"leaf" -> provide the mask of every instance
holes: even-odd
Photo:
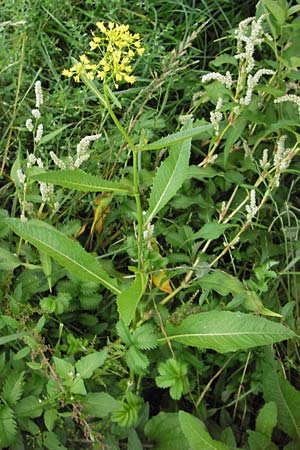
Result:
[[[20,372],[22,373],[10,374],[5,380],[2,391],[2,397],[5,402],[11,407],[13,407],[21,397],[23,392],[24,378],[24,372]]]
[[[176,144],[171,150],[166,160],[164,160],[158,169],[154,179],[149,201],[149,208],[147,214],[146,224],[151,222],[153,218],[168,202],[177,192],[185,181],[188,168],[191,148],[191,138],[183,140],[184,142]],[[187,131],[192,127],[192,122],[190,121],[186,123],[185,128],[189,128]]]
[[[267,436],[261,433],[256,431],[248,430],[248,436],[249,434],[248,443],[250,450],[278,450],[278,447],[274,444],[271,441]]]
[[[187,346],[193,346],[201,348],[210,348],[222,353],[251,348],[257,346],[262,346],[288,339],[295,336],[294,332],[280,324],[272,322],[264,318],[238,312],[236,313],[224,311],[210,311],[210,312],[195,314],[190,316],[183,320],[179,326],[168,324],[166,328],[169,340],[175,340]],[[162,338],[158,340],[164,342],[166,338]]]
[[[55,369],[59,377],[60,377],[64,380],[68,380],[68,379],[73,377],[75,373],[75,370],[73,365],[69,362],[63,359],[57,357],[53,357],[53,360],[55,365]]]
[[[128,366],[135,372],[139,374],[143,372],[148,366],[149,364],[149,358],[134,346],[132,346],[127,350],[126,355],[126,361]]]
[[[184,393],[188,392],[188,382],[186,377],[188,370],[187,364],[181,361],[170,358],[165,362],[159,363],[158,367],[158,371],[160,375],[155,378],[156,383],[158,387],[163,388],[170,388],[170,396],[175,400],[179,400]]]
[[[275,402],[274,401],[270,401],[263,406],[258,415],[256,421],[256,431],[266,436],[271,440],[273,430],[275,427],[277,423],[277,406]]]
[[[135,314],[136,308],[144,293],[147,283],[147,275],[141,272],[137,272],[136,277],[133,283],[119,294],[117,298],[117,304],[118,310],[120,317],[126,325],[130,324]]]
[[[21,399],[16,405],[14,408],[15,412],[17,418],[34,418],[39,417],[42,413],[43,409],[41,405],[36,397],[32,395],[31,395]]]
[[[88,355],[81,358],[75,365],[77,373],[77,374],[80,373],[81,378],[86,379],[90,378],[95,370],[103,365],[104,362],[107,356],[108,351],[109,350],[105,349],[99,352],[94,352]]]
[[[134,193],[126,187],[124,187],[119,183],[108,181],[94,175],[86,173],[80,169],[73,170],[66,170],[43,172],[30,177],[30,181],[40,181],[55,184],[67,188],[85,192],[113,192],[120,195],[129,195]]]
[[[18,258],[18,257],[13,254],[7,250],[3,249],[5,248],[0,248],[0,270],[13,270],[17,267],[20,266],[21,262]]]
[[[44,413],[44,420],[46,427],[49,430],[47,431],[52,431],[56,420],[57,420],[58,414],[58,413],[57,409],[52,408],[47,410]]]
[[[143,350],[147,350],[154,349],[158,345],[157,341],[157,337],[155,333],[154,329],[152,325],[147,323],[142,325],[135,329],[132,335],[131,340],[134,345],[138,348]]]
[[[59,442],[57,435],[53,432],[48,431],[43,433],[43,444],[46,449],[51,450],[67,450],[67,449],[64,445]]]
[[[104,418],[110,414],[114,411],[119,410],[122,406],[121,402],[117,401],[110,395],[104,392],[96,393],[89,393],[80,401],[84,408],[84,413],[90,416],[100,418]]]
[[[71,124],[67,124],[43,136],[40,142],[40,145],[43,145],[49,142],[55,137],[60,134],[67,128],[73,125]]]
[[[170,280],[169,280],[165,271],[163,270],[159,270],[154,272],[151,276],[151,280],[154,285],[159,288],[160,291],[165,292],[170,294],[174,291],[173,290],[170,284]]]
[[[24,222],[19,219],[10,219],[5,220],[11,229],[22,238],[46,253],[80,279],[95,281],[100,283],[111,291],[116,294],[121,293],[115,280],[108,276],[96,259],[82,248],[78,242],[73,240],[51,226],[38,220],[34,219]]]
[[[156,442],[153,450],[194,450],[189,444],[181,429],[178,417],[178,413],[170,413],[160,412],[159,414],[151,418],[147,423],[144,430],[146,436],[150,439]]]
[[[285,22],[287,14],[287,6],[286,2],[283,2],[279,0],[264,0],[264,4],[268,9],[274,17],[279,26],[282,26]]]
[[[266,402],[274,401],[277,405],[278,417],[277,426],[291,437],[300,440],[300,392],[293,387],[284,377],[281,367],[273,359],[269,351],[265,358],[265,362],[262,381],[263,381],[263,390],[264,398]]]
[[[26,333],[16,333],[9,335],[0,337],[0,345],[5,345],[5,344],[13,341],[18,339],[22,339],[25,335],[26,337]]]
[[[190,125],[189,129],[184,129],[178,132],[169,135],[158,140],[151,144],[148,144],[140,148],[139,147],[139,151],[158,150],[163,148],[170,147],[177,144],[180,144],[187,140],[191,141],[192,138],[200,135],[203,133],[212,129],[212,124],[206,124],[208,125],[203,125],[193,128]]]
[[[202,228],[196,233],[195,234],[195,239],[199,239],[200,238],[208,240],[218,239],[224,232],[224,231],[229,228],[233,226],[228,224],[223,224],[215,222],[209,222],[202,226]]]
[[[17,433],[16,428],[16,424],[13,412],[8,406],[4,405],[0,405],[0,448],[4,448],[8,447],[13,444],[16,438]]]
[[[190,445],[193,450],[231,450],[225,444],[212,439],[208,432],[206,431],[202,422],[192,415],[182,411],[179,411],[179,420],[181,428]]]
[[[232,125],[229,129],[227,133],[225,135],[226,142],[224,148],[224,166],[226,166],[229,154],[234,144],[240,137],[247,123],[247,117],[245,117],[242,113]]]

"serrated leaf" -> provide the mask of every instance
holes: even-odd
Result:
[[[2,397],[5,402],[11,407],[13,407],[21,397],[23,392],[24,380],[24,372],[20,372],[22,373],[11,374],[6,378],[3,386],[2,393]]]
[[[179,420],[181,428],[192,449],[195,450],[230,450],[228,446],[211,438],[209,434],[205,429],[201,421],[192,415],[182,411],[179,411]]]
[[[271,402],[266,403],[261,409],[257,417],[256,422],[256,431],[263,434],[269,438],[271,440],[273,430],[275,427],[277,423],[277,406],[275,402],[273,401],[269,401]]]
[[[145,434],[148,438],[156,442],[154,449],[157,450],[193,450],[189,444],[181,429],[178,417],[178,413],[170,413],[160,412],[159,414],[151,418],[147,423],[144,430]]]
[[[43,409],[41,405],[36,397],[32,395],[31,395],[21,399],[15,406],[14,409],[17,418],[34,418],[39,417],[42,413]]]
[[[146,355],[145,355],[134,346],[131,346],[126,353],[126,361],[129,367],[133,370],[139,373],[140,370],[144,370],[148,367],[149,363],[149,361]]]
[[[67,188],[85,192],[113,192],[119,195],[132,195],[134,191],[130,191],[127,187],[122,187],[120,183],[108,181],[94,175],[86,173],[80,169],[73,170],[69,170],[51,171],[37,174],[30,177],[30,181],[38,181],[50,183]]]
[[[296,389],[284,378],[281,367],[274,361],[273,362],[269,352],[266,356],[262,380],[263,380],[263,391],[265,402],[273,401],[277,404],[278,418],[277,426],[291,437],[300,440],[300,392]]]
[[[73,240],[51,226],[41,221],[34,219],[24,222],[19,219],[6,219],[6,222],[11,229],[22,238],[46,253],[60,264],[65,267],[76,276],[81,279],[95,281],[100,283],[111,291],[116,294],[120,293],[116,280],[108,276],[96,259],[82,248],[78,242]]]
[[[4,448],[8,447],[13,444],[16,438],[17,433],[16,428],[16,424],[14,416],[12,409],[5,405],[0,405],[0,448]]]
[[[138,149],[141,151],[158,150],[164,148],[174,146],[172,145],[180,144],[187,140],[191,140],[194,137],[199,136],[203,133],[208,131],[212,129],[211,123],[206,125],[202,125],[198,127],[193,128],[189,126],[189,129],[184,129],[178,132],[169,135],[160,139],[152,144],[148,144]],[[175,151],[175,146],[174,149]]]
[[[177,192],[185,181],[188,168],[191,148],[191,137],[181,142],[177,143],[171,150],[166,160],[164,160],[158,169],[153,181],[153,184],[149,200],[149,208],[147,214],[146,224],[151,222],[153,218],[168,202]],[[193,123],[190,121],[185,124],[185,131],[190,131]]]
[[[183,320],[179,326],[167,324],[166,329],[169,340],[175,340],[187,346],[194,346],[200,348],[209,348],[222,353],[251,348],[253,347],[266,345],[294,337],[294,332],[282,325],[257,316],[238,312],[236,313],[224,311],[211,311],[192,315]],[[158,340],[164,342],[166,338],[162,338]]]
[[[128,347],[131,345],[132,345],[132,341],[131,334],[128,327],[125,325],[123,321],[119,320],[116,325],[116,329],[117,333],[120,338]]]
[[[77,373],[78,374],[79,373],[81,377],[81,378],[86,379],[90,378],[95,370],[103,365],[108,353],[108,349],[105,349],[99,352],[94,352],[88,355],[81,358],[75,365]]]
[[[96,393],[89,393],[80,401],[84,408],[84,413],[93,417],[102,418],[107,416],[113,412],[120,409],[122,406],[121,402],[117,401],[110,395],[104,392]]]
[[[120,293],[117,298],[117,302],[118,310],[120,317],[126,325],[129,325],[135,314],[136,308],[144,293],[147,283],[147,275],[141,272],[137,272],[134,282]]]
[[[140,326],[133,332],[132,337],[131,339],[133,344],[138,348],[143,350],[147,350],[154,349],[158,344],[157,337],[154,332],[154,328],[149,324],[145,324]]]

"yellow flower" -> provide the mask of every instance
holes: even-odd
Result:
[[[95,32],[92,32],[92,39],[89,43],[90,48],[92,57],[94,52],[99,51],[100,56],[97,61],[90,61],[90,57],[83,53],[79,58],[81,61],[69,69],[64,69],[62,73],[64,76],[73,77],[76,82],[79,82],[81,73],[84,73],[89,79],[93,79],[95,76],[100,79],[106,81],[112,80],[117,88],[117,82],[124,81],[133,85],[136,79],[132,74],[132,62],[136,56],[140,56],[144,53],[144,49],[141,45],[140,35],[137,33],[134,34],[130,33],[128,25],[119,25],[109,21],[107,27],[102,20],[101,22],[96,22],[96,26],[101,33],[99,37]]]

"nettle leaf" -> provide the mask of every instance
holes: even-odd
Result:
[[[127,350],[126,355],[126,360],[128,367],[129,367],[135,372],[139,374],[143,373],[143,371],[147,368],[149,364],[149,360],[147,356],[145,355],[134,346],[132,346]]]
[[[168,157],[162,163],[158,169],[154,179],[149,201],[149,206],[146,223],[150,223],[155,215],[160,211],[177,192],[179,190],[186,178],[189,162],[191,147],[191,136],[190,138],[178,143],[171,149]],[[192,127],[192,121],[190,120],[184,125],[188,132]]]
[[[90,378],[95,370],[103,365],[108,353],[108,349],[105,349],[99,352],[94,352],[88,355],[81,358],[75,365],[77,373],[80,373],[81,378],[86,379]]]
[[[169,135],[158,140],[153,143],[145,145],[139,149],[141,151],[158,150],[163,148],[170,147],[177,144],[180,144],[187,140],[191,140],[194,137],[199,136],[204,133],[212,129],[212,124],[206,124],[193,128],[190,124],[188,128],[186,127],[180,131]]]
[[[12,409],[5,405],[0,405],[0,448],[4,448],[8,447],[13,444],[16,438],[17,432],[16,427],[16,423]]]
[[[14,409],[17,418],[34,418],[38,417],[42,414],[43,410],[43,409],[40,403],[36,397],[32,395],[31,395],[21,399],[15,406]]]
[[[179,420],[181,428],[192,449],[195,450],[202,450],[206,449],[213,450],[230,450],[228,446],[211,438],[211,437],[200,420],[190,414],[183,411],[179,411]]]
[[[112,292],[116,294],[120,293],[116,280],[108,276],[97,260],[90,254],[84,250],[78,242],[73,240],[51,226],[39,220],[34,219],[24,222],[19,219],[10,219],[5,220],[11,229],[25,240],[46,253],[60,264],[66,268],[77,277],[93,281],[98,282],[104,286]]]
[[[141,272],[137,272],[136,277],[132,284],[120,293],[117,298],[117,304],[120,317],[126,325],[129,325],[135,314],[136,308],[144,293],[145,289],[147,285],[147,275]]]
[[[71,189],[77,190],[83,192],[112,192],[119,195],[133,195],[133,191],[119,183],[105,180],[100,177],[87,173],[78,168],[74,170],[68,170],[52,171],[36,174],[30,177],[30,181],[37,181],[50,183]]]
[[[129,328],[125,325],[123,321],[119,320],[116,325],[116,329],[117,333],[120,338],[128,347],[133,344],[131,334]]]
[[[21,397],[23,392],[24,382],[24,372],[19,373],[15,374],[10,374],[5,380],[4,385],[2,391],[2,397],[5,402],[10,406],[14,406]]]
[[[294,332],[282,325],[257,316],[238,312],[236,313],[224,311],[211,311],[192,315],[183,320],[179,326],[167,324],[166,329],[169,340],[175,340],[187,346],[194,346],[200,348],[209,348],[222,353],[251,348],[257,346],[261,346],[270,344],[294,337]],[[158,341],[165,342],[166,338],[162,338]]]
[[[149,324],[144,324],[139,327],[133,332],[132,337],[132,342],[136,347],[140,349],[147,350],[154,349],[158,344],[158,339],[156,335],[155,336],[155,331],[153,327]]]

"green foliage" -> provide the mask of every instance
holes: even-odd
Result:
[[[157,376],[155,380],[158,387],[163,388],[170,388],[170,396],[175,400],[179,400],[183,394],[185,394],[188,392],[189,388],[187,376],[188,371],[188,367],[186,363],[174,359],[170,359],[165,362],[159,364],[158,367],[159,376]]]

